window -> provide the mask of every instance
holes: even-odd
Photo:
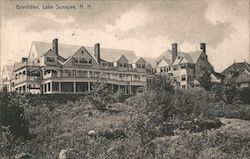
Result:
[[[83,58],[84,64],[88,64],[88,62],[85,58],[84,60]]]
[[[121,63],[118,65],[121,67],[124,65]]]
[[[163,72],[163,69],[161,67],[160,72]]]
[[[182,69],[186,68],[186,64],[180,64],[180,68]]]
[[[182,85],[182,89],[186,89],[186,85]]]
[[[195,65],[191,64],[186,65],[189,67],[187,68],[194,68],[194,66]]]
[[[74,62],[77,63],[79,62],[79,59],[78,58],[74,58]]]
[[[182,81],[186,81],[186,75],[182,75],[181,78]]]
[[[92,64],[92,59],[89,59],[89,64]]]
[[[73,70],[72,74],[74,78],[75,76],[76,78],[76,70]]]
[[[176,64],[174,67],[173,65],[173,70],[177,70],[178,68],[178,66]]]
[[[44,86],[45,91],[43,92],[47,92],[47,88],[45,83]]]
[[[127,67],[127,64],[126,63],[122,66]]]
[[[52,84],[48,83],[48,91],[51,91],[51,85]]]
[[[47,57],[47,62],[55,62],[55,58],[53,57]]]
[[[143,68],[145,68],[145,64],[136,64],[136,67],[139,68],[145,69]]]

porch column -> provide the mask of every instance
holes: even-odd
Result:
[[[76,93],[76,82],[73,82],[73,92]]]
[[[46,83],[46,88],[47,92],[49,92],[48,85],[48,83]]]
[[[90,71],[87,71],[87,76],[89,79],[90,75]]]
[[[131,85],[129,85],[129,95],[131,95],[132,94],[131,89]]]
[[[127,94],[127,89],[128,85],[125,85],[125,94]]]
[[[53,93],[53,89],[52,82],[50,82],[50,85],[51,93]]]
[[[114,92],[114,90],[113,83],[111,83],[111,88],[113,94]]]
[[[88,82],[88,92],[90,92],[90,82]]]
[[[59,82],[59,89],[58,90],[60,94],[61,92],[61,82]]]
[[[61,71],[59,69],[57,72],[57,77],[61,77]]]
[[[120,85],[118,83],[118,92],[120,92]]]

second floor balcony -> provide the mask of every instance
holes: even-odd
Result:
[[[105,73],[88,71],[84,72],[76,73],[78,72],[54,72],[56,71],[52,72],[52,70],[50,73],[46,73],[43,77],[43,79],[73,79],[71,80],[78,79],[84,79],[93,78],[97,79],[98,78],[108,80],[122,81],[131,82],[146,82],[146,75],[142,75],[126,74],[119,74]]]

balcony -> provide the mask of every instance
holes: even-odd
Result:
[[[39,64],[38,63],[34,63],[33,61],[33,63],[23,62],[21,63],[15,63],[14,66],[14,71],[16,71],[24,67],[31,66],[33,66],[29,68],[32,70],[37,70],[39,66]]]
[[[14,83],[15,85],[25,82],[27,82],[27,77],[21,77],[23,78],[16,79],[15,78]]]
[[[52,72],[54,73],[49,73],[43,76],[43,79],[73,79],[71,80],[78,79],[96,79],[100,78],[101,79],[114,81],[131,82],[146,82],[146,76],[132,75],[126,75],[112,74],[106,73],[108,74],[95,73],[94,72],[90,73],[80,73],[82,74],[76,73],[60,73]]]

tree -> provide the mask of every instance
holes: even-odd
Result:
[[[1,102],[2,122],[2,126],[3,126],[7,127],[15,139],[19,138],[28,139],[30,138],[28,126],[28,123],[24,116],[24,109],[21,105],[21,103],[16,94],[8,93],[6,89],[2,92],[1,93]]]
[[[98,110],[105,111],[108,107],[114,100],[113,96],[113,91],[111,85],[106,84],[101,78],[99,81],[92,86],[92,89],[88,96],[89,101],[95,106]]]
[[[210,91],[212,88],[211,77],[211,73],[207,71],[205,72],[204,72],[202,76],[201,76],[199,80],[201,87],[203,87],[206,91]]]

